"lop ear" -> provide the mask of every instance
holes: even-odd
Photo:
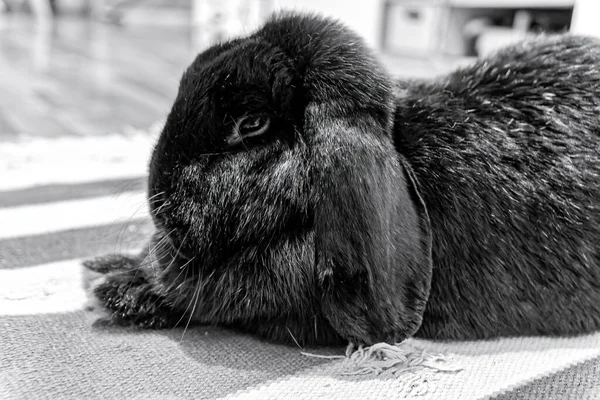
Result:
[[[313,164],[312,181],[315,198],[315,262],[322,295],[322,312],[336,331],[347,340],[356,344],[370,344],[380,342],[397,343],[414,334],[421,325],[423,312],[429,295],[432,271],[430,224],[425,206],[419,194],[416,180],[409,166],[395,150],[383,127],[372,118],[340,119],[318,117],[318,110],[307,111],[311,114]]]

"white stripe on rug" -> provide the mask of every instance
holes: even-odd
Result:
[[[147,218],[148,212],[146,194],[137,192],[126,192],[118,195],[71,201],[66,201],[44,204],[15,207],[0,208],[0,239],[11,238],[59,231],[127,221],[131,219]]]
[[[294,399],[310,399],[321,398],[335,400],[394,399],[444,400],[487,399],[574,365],[600,356],[600,332],[590,335],[566,338],[531,337],[502,339],[491,341],[479,341],[448,343],[411,339],[401,345],[443,355],[451,365],[461,368],[459,372],[445,372],[421,367],[403,371],[396,375],[343,375],[352,369],[348,360],[334,361],[330,364],[302,371],[291,377],[286,377],[224,397],[228,400],[275,399],[287,398],[290,388],[294,388]]]
[[[539,378],[600,355],[600,332],[592,335],[574,338],[520,338],[456,343],[438,343],[421,340],[410,340],[405,344],[443,354],[451,362],[463,369],[458,372],[440,372],[425,368],[401,373],[397,376],[380,377],[371,375],[363,376],[343,376],[345,361],[335,361],[328,365],[311,369],[226,397],[230,400],[261,400],[286,398],[293,387],[294,399],[310,399],[321,398],[335,400],[391,399],[396,398],[427,400],[455,400],[488,398]]]
[[[63,313],[82,310],[86,301],[86,297],[83,287],[83,268],[80,260],[69,260],[30,267],[8,270],[0,270],[0,315],[30,315],[48,313]]]
[[[133,132],[125,135],[115,134],[100,136],[44,138],[22,138],[17,142],[3,142],[0,147],[0,191],[21,189],[38,185],[91,182],[99,180],[134,178],[146,175],[151,152],[159,130],[158,125],[149,132]]]

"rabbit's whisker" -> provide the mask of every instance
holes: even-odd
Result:
[[[155,275],[155,267],[154,263],[150,260],[150,257],[154,257],[157,249],[160,244],[167,236],[166,234],[152,249],[150,249],[142,261],[141,261],[139,266],[135,268],[135,273],[133,278],[130,282],[127,291],[130,289],[137,277],[140,270],[141,269],[151,266]],[[169,234],[175,230],[173,229]]]
[[[195,260],[195,256],[189,260],[184,264],[180,267],[180,271],[179,273],[173,281],[167,288],[167,289],[165,290],[170,291],[172,288],[177,282],[179,278],[188,265]]]
[[[147,257],[155,254],[157,250],[161,249],[161,248],[165,242],[169,240],[169,235],[171,235],[176,229],[174,228],[167,233],[163,233],[163,235],[159,241],[155,243],[153,247],[149,249],[148,253],[144,259],[145,260],[141,263],[143,264]]]
[[[194,256],[193,258],[187,261],[184,265],[180,267],[180,271],[178,275],[174,278],[172,283],[170,283],[164,291],[169,294],[173,286],[177,283],[179,278],[184,271],[185,267],[191,263],[195,258]],[[152,303],[151,307],[154,307],[159,300],[161,300],[161,297],[157,297],[157,299]],[[167,267],[161,274],[162,277],[167,271],[169,267]],[[179,297],[180,293],[178,293],[178,295],[174,303],[175,305]],[[187,273],[186,276],[187,278]]]
[[[196,258],[194,257],[193,257],[180,267],[180,271],[171,284],[169,284],[165,290],[166,293],[170,293],[173,288],[173,287],[178,281],[185,269],[186,273],[186,274],[183,280],[184,283],[186,281],[189,269],[185,268]],[[181,290],[180,292],[179,290],[177,296],[173,304],[177,304],[178,301],[181,294]]]
[[[153,247],[149,250],[148,254],[149,254],[157,250],[165,241],[169,239],[169,235],[171,235],[176,229],[175,227],[168,232],[166,233],[163,232],[162,236],[159,241],[156,242]]]
[[[196,154],[199,156],[219,155],[232,154],[237,153],[237,151],[236,151],[224,151],[222,152],[201,153]]]
[[[185,275],[182,281],[178,286],[173,289],[177,291],[177,296],[174,302],[174,304],[178,304],[179,299],[181,296],[181,294],[184,290],[182,288],[183,285],[187,282],[190,269],[189,268],[185,268],[181,270],[184,271],[185,269]],[[194,258],[189,261],[191,262]]]
[[[200,287],[202,281],[200,277],[197,277],[197,281],[196,282],[197,288],[192,288],[192,292],[193,292],[192,298],[190,302],[183,313],[181,317],[173,327],[177,327],[181,322],[182,321],[194,300],[195,295],[197,290],[199,297]],[[187,277],[189,270],[189,268],[185,268],[186,271],[186,275],[184,279],[184,283],[187,279]],[[177,298],[179,298],[179,296],[183,290],[180,290]],[[193,312],[190,315],[190,319],[192,318]],[[179,288],[182,286],[180,285],[177,287]],[[185,331],[184,329],[184,333],[185,335]],[[183,340],[183,336],[182,334],[182,338]],[[188,323],[189,325],[189,320]]]
[[[131,224],[133,219],[140,211],[140,209],[146,205],[146,202],[142,202],[133,213],[124,223],[119,230],[119,231],[115,240],[115,247],[119,247],[119,244],[123,244],[122,243],[124,237],[126,228]]]
[[[158,208],[152,211],[151,210],[151,215],[155,217],[157,217],[162,210],[168,205],[171,203],[168,200],[162,203]]]
[[[191,300],[182,317],[183,319],[183,317],[193,303],[193,306],[191,311],[186,325],[182,334],[181,340],[183,340],[185,334],[193,317],[199,298],[202,285],[200,280],[198,280],[196,284],[196,289],[195,287],[194,293]],[[180,320],[177,324],[182,320],[180,318]]]
[[[147,199],[148,202],[152,202],[150,201],[155,200],[155,198],[164,194],[165,194],[165,191],[161,191],[157,193]]]
[[[286,325],[286,328],[291,337],[299,349],[304,350],[295,337],[290,329]]]
[[[182,240],[178,249],[174,249],[174,247],[170,246],[172,250],[175,250],[175,255],[171,257],[171,260],[169,264],[161,273],[159,277],[163,277],[168,271],[174,263],[176,258],[176,256],[180,255],[181,250],[190,231],[188,228],[188,231]],[[165,235],[166,238],[169,235]]]

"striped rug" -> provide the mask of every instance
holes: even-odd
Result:
[[[183,333],[182,329],[151,331],[95,326],[83,310],[84,297],[80,260],[99,254],[132,251],[141,247],[152,228],[148,218],[144,192],[146,167],[155,133],[130,132],[126,134],[94,138],[24,139],[17,143],[0,143],[0,399],[344,399],[522,399],[600,399],[600,333],[576,338],[519,338],[477,342],[449,343],[411,340],[405,345],[444,356],[455,368],[450,371],[441,371],[422,364],[399,373],[348,374],[350,360],[307,356],[303,352],[321,355],[344,355],[344,349],[306,349],[265,343],[253,337],[213,327],[198,327]]]

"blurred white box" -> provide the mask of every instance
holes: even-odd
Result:
[[[596,0],[576,0],[571,28],[572,33],[600,37],[600,25],[598,22],[598,18],[600,15],[600,1]]]
[[[439,43],[440,26],[442,11],[440,5],[435,2],[413,1],[393,1],[386,4],[385,27],[384,35],[383,39],[385,52],[405,55],[424,56],[432,53],[437,50]]]
[[[266,16],[271,10],[272,6],[269,0],[193,0],[192,5],[192,22],[194,26],[194,47],[200,51],[216,43],[228,40],[237,37],[249,34],[263,23]]]

